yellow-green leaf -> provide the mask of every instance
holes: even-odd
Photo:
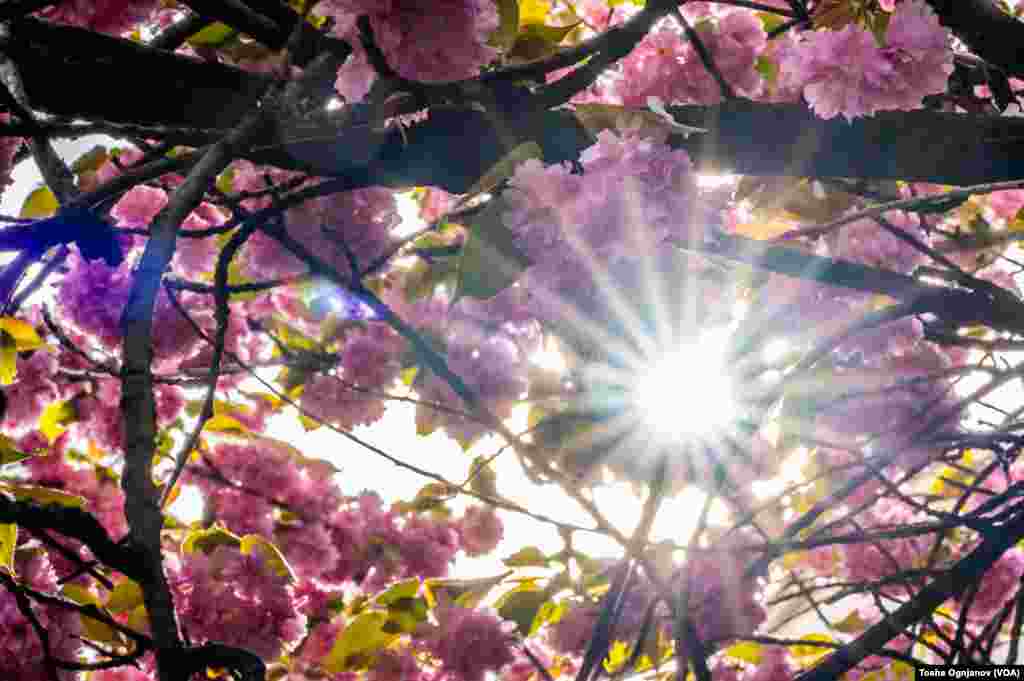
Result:
[[[507,567],[526,567],[530,566],[539,567],[546,567],[548,564],[548,560],[544,553],[537,547],[533,546],[527,546],[516,552],[502,561]]]
[[[224,414],[217,414],[208,420],[204,426],[204,430],[209,432],[233,435],[238,436],[244,436],[249,434],[248,429],[234,417]]]
[[[543,23],[551,9],[551,4],[550,0],[519,0],[518,14],[520,23],[522,25]]]
[[[850,613],[839,622],[832,626],[836,629],[844,633],[852,634],[861,632],[866,628],[867,624],[860,616],[858,610],[851,610]]]
[[[141,633],[147,631],[149,622],[148,619],[148,613],[144,605],[139,605],[131,611],[128,619],[127,626],[136,631]]]
[[[294,582],[296,578],[290,566],[278,547],[260,535],[250,534],[242,537],[240,549],[243,554],[249,554],[255,552],[262,557],[275,573],[282,577],[287,578],[289,582]]]
[[[808,644],[796,644],[788,646],[792,654],[805,665],[814,660],[831,652],[833,646],[827,646],[813,645],[813,642],[830,643],[834,643],[834,639],[826,634],[814,633],[803,636],[801,640],[806,641]]]
[[[76,174],[80,174],[97,171],[101,167],[108,161],[109,155],[106,147],[100,145],[96,145],[76,159],[72,165],[72,171]]]
[[[13,383],[16,376],[17,358],[17,354],[16,343],[12,336],[5,331],[0,330],[0,384],[5,385],[9,385]]]
[[[330,673],[335,674],[346,671],[357,671],[368,663],[368,655],[379,651],[395,640],[396,635],[385,632],[383,628],[387,620],[387,614],[379,611],[365,611],[353,619],[335,641],[330,651],[320,662],[321,666]]]
[[[22,205],[19,215],[19,217],[27,219],[34,219],[50,217],[56,213],[59,207],[59,204],[54,194],[47,186],[43,185],[32,191],[26,198]]]
[[[129,612],[143,604],[143,594],[140,586],[133,580],[126,578],[116,585],[107,600],[106,607],[113,612],[117,613],[124,612]]]
[[[10,573],[14,573],[14,552],[17,540],[17,524],[9,523],[11,524],[0,524],[0,569],[4,569]]]
[[[102,643],[113,644],[118,644],[122,642],[122,638],[120,634],[106,624],[81,613],[80,618],[85,638]],[[100,608],[99,598],[86,588],[76,584],[69,583],[64,585],[61,590],[65,597],[80,605],[92,605]]]
[[[565,26],[550,26],[540,23],[529,23],[523,25],[515,42],[508,55],[512,59],[519,61],[530,61],[550,56],[556,52],[561,41],[579,25],[578,23]]]
[[[39,420],[39,430],[52,442],[58,438],[66,429],[68,425],[77,421],[79,417],[77,411],[72,403],[68,401],[53,402],[45,408]]]
[[[400,373],[400,379],[404,385],[411,387],[418,373],[419,368],[414,366],[404,369]]]
[[[489,578],[467,579],[443,579],[439,578],[424,580],[424,595],[430,608],[452,604],[456,602],[469,603],[466,607],[473,607],[485,598],[487,593],[514,572],[510,570],[500,575]],[[463,598],[470,594],[469,598]]]
[[[217,47],[227,42],[237,35],[237,32],[227,24],[220,22],[216,22],[207,26],[191,36],[186,40],[192,47]]]
[[[182,550],[189,554],[197,550],[209,553],[218,546],[223,545],[240,547],[242,539],[218,524],[210,528],[194,530],[187,535],[182,545]]]
[[[375,598],[375,604],[386,607],[399,600],[415,597],[418,593],[422,582],[417,578],[410,578],[395,583]]]
[[[756,665],[760,663],[762,656],[762,645],[752,642],[740,642],[729,647],[723,652],[726,656]]]
[[[495,607],[502,618],[515,622],[522,636],[529,636],[539,627],[540,623],[537,616],[544,603],[549,600],[549,595],[542,589],[528,582],[501,596],[495,604]]]
[[[518,31],[520,11],[518,0],[496,0],[499,17],[499,26],[491,35],[488,41],[491,46],[501,49],[506,49],[513,44]]]
[[[531,159],[542,159],[543,151],[538,143],[531,140],[518,145],[496,163],[468,190],[467,194],[472,195],[484,192],[489,192],[502,182],[513,175],[517,166],[524,161]]]
[[[34,326],[25,321],[10,317],[0,317],[0,330],[2,330],[12,337],[19,352],[34,350],[43,346],[43,340],[38,334]]]
[[[16,499],[36,502],[41,505],[54,504],[71,508],[83,508],[87,500],[80,496],[45,487],[25,484],[17,484],[15,485],[4,485],[0,488],[14,495]]]

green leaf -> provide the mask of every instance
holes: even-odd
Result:
[[[194,47],[217,47],[227,42],[236,36],[237,32],[233,28],[226,24],[221,22],[216,22],[207,26],[191,36],[187,39],[187,43]]]
[[[17,525],[12,523],[0,524],[0,569],[4,569],[10,573],[14,573],[14,553],[17,540]]]
[[[29,219],[34,219],[50,217],[56,213],[59,207],[59,204],[54,194],[47,186],[43,185],[32,191],[26,198],[22,205],[19,215],[20,218]]]
[[[547,567],[549,562],[546,556],[538,547],[533,546],[529,546],[521,549],[502,561],[507,567]]]
[[[763,56],[759,56],[755,64],[755,68],[770,85],[777,80],[779,71],[778,65],[772,60]]]
[[[770,32],[782,25],[788,19],[781,15],[769,12],[756,12],[757,15],[761,21],[763,27],[766,32]]]
[[[515,282],[530,263],[527,257],[515,244],[515,234],[502,223],[501,217],[505,204],[500,198],[495,198],[474,218],[469,228],[469,233],[461,255],[455,301],[466,296],[479,299],[489,299]]]
[[[388,646],[398,636],[383,631],[388,618],[387,614],[379,611],[366,611],[354,618],[335,641],[330,651],[320,662],[321,666],[330,673],[335,674],[347,671],[359,671],[367,668],[371,660],[370,655]]]
[[[547,592],[531,584],[527,584],[516,588],[505,594],[496,602],[495,606],[499,614],[505,619],[515,622],[520,633],[524,636],[532,635],[538,629],[541,624],[537,617],[542,607],[549,599]]]

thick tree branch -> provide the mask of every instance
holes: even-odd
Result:
[[[927,0],[928,4],[936,11],[942,24],[951,30],[976,55],[1012,75],[1024,76],[1024,23],[1002,11],[994,0]]]

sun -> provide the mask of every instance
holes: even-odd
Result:
[[[717,330],[704,333],[696,340],[658,357],[640,372],[632,390],[634,406],[640,421],[660,437],[675,440],[710,438],[727,427],[737,414],[731,379],[724,360],[724,351],[727,346],[726,333]]]

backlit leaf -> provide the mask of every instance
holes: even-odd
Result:
[[[494,199],[475,216],[469,226],[469,233],[461,254],[455,300],[465,297],[481,299],[491,298],[515,282],[530,263],[526,256],[515,243],[515,235],[502,221],[501,217],[505,203],[499,198]]]
[[[397,636],[383,631],[388,618],[386,613],[378,611],[365,611],[351,621],[336,640],[329,653],[320,661],[320,665],[330,673],[335,674],[347,671],[356,671],[367,666],[369,654],[379,651],[391,643]]]
[[[530,566],[539,567],[546,567],[548,564],[548,560],[544,553],[538,548],[534,546],[527,546],[501,561],[508,567],[526,567]]]
[[[52,442],[66,430],[67,426],[77,421],[79,417],[77,410],[70,401],[58,401],[47,406],[40,417],[39,424],[39,430]]]
[[[496,0],[499,18],[499,26],[490,36],[488,42],[491,46],[501,49],[506,49],[512,45],[518,32],[520,17],[519,0]]]
[[[2,485],[0,488],[14,495],[16,499],[24,501],[32,501],[41,505],[54,504],[71,508],[83,508],[87,500],[80,496],[45,487],[25,484],[15,484],[13,485]]]
[[[57,213],[59,204],[53,192],[47,186],[43,185],[30,192],[23,203],[18,217],[26,219],[34,219],[50,217]]]
[[[192,47],[217,47],[227,42],[236,36],[237,32],[233,28],[226,24],[221,22],[213,22],[188,38],[187,41]]]
[[[241,552],[246,555],[254,553],[261,556],[271,569],[278,575],[285,578],[292,584],[296,579],[294,573],[284,556],[276,545],[259,535],[250,534],[242,537],[240,548]]]
[[[755,665],[760,663],[762,656],[762,645],[752,642],[741,642],[728,647],[724,652],[725,655]]]
[[[131,579],[125,578],[117,584],[109,596],[106,603],[106,607],[113,612],[117,613],[124,612],[129,612],[143,604],[143,594],[141,588],[138,583]]]
[[[543,158],[543,151],[538,143],[532,140],[518,145],[496,163],[468,190],[467,194],[472,195],[484,192],[488,192],[513,175],[517,166],[526,160]]]
[[[551,4],[550,0],[519,0],[518,14],[520,25],[536,24],[543,23],[551,9]]]
[[[243,424],[233,417],[225,414],[218,414],[209,419],[204,426],[205,431],[240,436],[244,436],[249,434],[248,430]]]
[[[795,644],[789,646],[791,653],[805,665],[810,662],[831,652],[833,648],[830,646],[821,646],[810,644]],[[834,639],[825,634],[814,633],[803,636],[801,640],[811,642],[834,643]]]
[[[12,337],[19,352],[34,350],[43,346],[43,341],[32,324],[25,321],[10,317],[0,317],[0,330],[2,330]]]
[[[17,541],[17,525],[12,523],[0,524],[0,569],[3,569],[10,573],[14,572],[14,552]]]
[[[14,382],[16,376],[17,356],[16,342],[12,336],[5,331],[0,330],[0,384],[5,385],[9,385]]]
[[[208,554],[218,546],[224,545],[236,547],[241,546],[241,538],[232,533],[222,526],[216,525],[210,528],[194,530],[187,535],[182,545],[182,550],[188,554],[198,550]]]
[[[540,622],[534,623],[543,604],[549,600],[549,596],[544,589],[530,585],[523,585],[505,594],[496,602],[495,607],[502,618],[515,622],[520,633],[524,636],[531,635],[540,626]]]

